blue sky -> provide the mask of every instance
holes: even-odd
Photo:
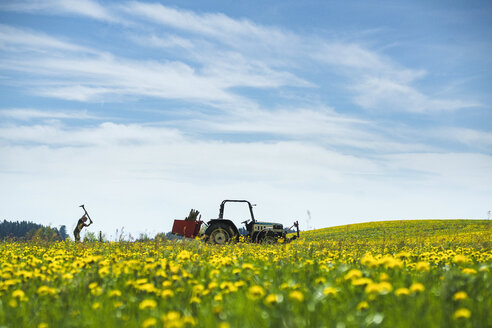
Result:
[[[0,176],[0,219],[26,219],[56,226],[65,224],[71,229],[80,213],[77,206],[84,202],[91,211],[97,224],[91,229],[111,235],[123,226],[133,234],[169,231],[174,218],[184,217],[191,207],[199,209],[207,219],[216,217],[221,199],[239,198],[258,203],[257,217],[289,223],[298,218],[305,229],[374,220],[422,218],[483,218],[492,207],[492,56],[492,9],[489,1],[456,2],[334,1],[208,2],[82,1],[5,1],[0,4]],[[238,224],[248,211],[235,206],[228,213]]]

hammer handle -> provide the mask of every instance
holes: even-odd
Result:
[[[84,209],[85,215],[87,215],[87,216],[92,223],[92,220],[89,215],[84,206],[81,207]]]

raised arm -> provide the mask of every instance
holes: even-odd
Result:
[[[88,213],[84,214],[83,218],[84,218],[89,220],[89,224],[84,223],[84,227],[88,227],[89,226],[93,223],[91,219],[87,214]]]

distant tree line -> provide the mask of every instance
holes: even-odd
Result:
[[[68,236],[65,225],[60,226],[60,228],[51,227],[38,224],[28,221],[17,221],[13,222],[5,220],[2,223],[0,220],[0,240],[10,239],[19,240],[27,240],[38,239],[50,241],[59,240],[65,240]]]

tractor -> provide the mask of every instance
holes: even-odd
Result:
[[[223,200],[220,206],[219,215],[217,219],[213,219],[208,222],[201,228],[203,222],[199,220],[195,221],[175,220],[174,223],[172,233],[179,235],[193,238],[198,236],[203,238],[207,242],[214,244],[223,244],[237,241],[239,237],[240,233],[235,224],[230,220],[224,218],[224,209],[226,203],[247,203],[251,218],[242,222],[246,228],[246,240],[257,243],[272,244],[277,243],[279,239],[283,239],[285,242],[289,242],[299,237],[299,228],[298,221],[294,222],[293,226],[288,229],[284,229],[282,224],[269,222],[260,222],[255,219],[253,211],[253,206],[248,200]],[[290,238],[286,236],[288,231],[295,226],[297,234]]]

